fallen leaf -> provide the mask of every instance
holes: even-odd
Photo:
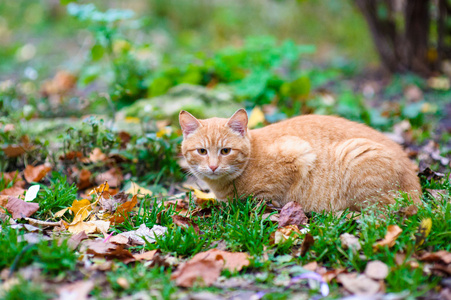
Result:
[[[121,288],[125,289],[129,289],[130,287],[130,285],[128,281],[125,277],[121,277],[117,278],[116,282]]]
[[[74,250],[77,248],[81,241],[82,241],[89,238],[88,237],[87,234],[83,231],[79,233],[72,236],[71,237],[68,241],[68,247]]]
[[[69,209],[69,207],[65,208],[59,211],[54,214],[54,218],[61,218]]]
[[[108,182],[109,186],[114,187],[120,187],[121,184],[123,180],[123,176],[119,168],[113,168],[105,172],[100,174],[96,176],[95,181],[96,183],[100,185],[102,183],[106,181]]]
[[[0,213],[5,213],[5,210],[3,208],[7,205],[9,196],[5,195],[0,195]]]
[[[88,199],[83,199],[81,200],[74,200],[72,205],[69,209],[75,214],[72,224],[78,223],[85,220],[89,215],[89,212],[92,210],[91,203]]]
[[[447,251],[443,250],[441,250],[436,252],[430,253],[426,253],[422,255],[419,259],[420,261],[433,262],[442,262],[446,264],[450,264],[451,262],[451,253]]]
[[[131,184],[130,188],[125,191],[126,194],[139,195],[137,196],[143,197],[147,195],[150,196],[152,196],[153,192],[149,190],[144,188],[133,182],[131,182]]]
[[[89,160],[94,163],[106,160],[107,157],[106,156],[101,150],[100,148],[94,148],[92,152],[91,152],[89,156]]]
[[[33,146],[28,144],[23,144],[19,145],[9,145],[7,146],[2,148],[3,151],[8,157],[13,158],[18,157],[29,151],[33,149]]]
[[[26,190],[20,187],[13,186],[13,187],[5,189],[1,192],[1,195],[9,196],[13,196],[18,197],[22,196]]]
[[[34,182],[38,182],[44,178],[51,169],[51,167],[46,165],[39,165],[35,167],[31,165],[27,165],[24,171],[24,176],[27,182],[29,183]]]
[[[107,211],[110,212],[115,212],[118,208],[121,205],[127,202],[128,200],[128,194],[124,193],[125,192],[121,192],[117,194],[109,198],[106,192],[103,196],[99,198],[99,203],[102,209]],[[104,198],[104,196],[107,196],[107,198]]]
[[[179,266],[175,272],[171,275],[171,279],[176,281],[176,286],[187,287],[192,287],[196,282],[201,286],[209,286],[215,282],[219,276],[223,267],[224,263],[222,260],[199,260],[193,262],[189,261]]]
[[[339,274],[336,279],[342,284],[344,288],[353,294],[360,295],[373,295],[378,293],[381,287],[379,283],[368,277],[364,275],[357,275],[358,274],[354,273],[349,274]]]
[[[443,178],[444,178],[445,174],[438,172],[432,171],[429,167],[425,168],[425,169],[418,173],[418,176],[423,177],[424,177],[428,180],[434,179],[435,180],[439,180]]]
[[[172,219],[175,225],[179,226],[183,228],[193,227],[196,233],[198,234],[200,233],[199,226],[195,223],[189,218],[183,216],[177,215],[172,215]]]
[[[9,184],[10,182],[19,181],[21,180],[21,177],[19,177],[19,172],[17,171],[13,171],[11,172],[6,172],[0,173],[0,178],[3,178],[5,185],[5,186]]]
[[[305,255],[313,244],[314,244],[314,237],[309,233],[308,232],[305,236],[301,246],[301,250],[300,255],[301,257],[305,256]]]
[[[61,160],[67,160],[80,159],[80,161],[83,157],[83,156],[82,152],[78,151],[71,151],[66,153],[65,153],[58,158]]]
[[[389,270],[388,266],[384,263],[378,260],[374,261],[371,261],[367,263],[364,273],[370,278],[378,280],[384,279],[388,276],[389,272]]]
[[[352,249],[354,253],[360,250],[361,248],[361,246],[358,238],[355,236],[351,234],[347,233],[344,233],[340,235],[341,246],[342,244],[343,249]]]
[[[299,203],[292,201],[291,201],[284,206],[280,212],[279,217],[279,228],[286,227],[284,226],[291,225],[305,225],[308,223],[308,219],[304,212],[302,207]]]
[[[243,252],[231,252],[220,250],[215,248],[209,250],[205,252],[201,252],[195,255],[189,262],[194,262],[202,260],[212,260],[214,261],[223,260],[223,268],[228,270],[231,272],[240,271],[244,266],[248,266],[250,263],[250,258],[248,254]]]
[[[78,176],[78,180],[77,185],[78,189],[85,189],[91,186],[92,186],[91,180],[91,176],[92,174],[89,170],[85,169],[82,169],[79,174]]]
[[[104,193],[109,191],[109,186],[108,182],[104,182],[106,183],[101,184],[97,187],[91,190],[88,194],[88,196],[95,194],[99,194],[102,195]]]
[[[380,241],[373,244],[373,249],[377,249],[384,246],[393,247],[398,237],[402,232],[402,230],[399,226],[395,225],[389,225],[387,229],[387,232],[383,240]]]
[[[250,128],[254,128],[258,125],[265,122],[265,116],[263,112],[260,107],[257,106],[253,108],[249,116],[248,127]]]
[[[17,219],[27,217],[29,217],[35,213],[39,208],[39,204],[37,203],[32,203],[26,202],[22,200],[12,196],[8,197],[8,202],[5,207],[9,213],[11,213],[13,219]]]
[[[325,282],[329,283],[340,274],[344,273],[346,272],[346,268],[338,268],[340,269],[335,269],[327,271],[326,273],[322,274],[322,277]]]
[[[438,200],[441,200],[445,199],[446,196],[449,196],[449,194],[447,190],[443,189],[426,189],[427,192],[434,198]]]
[[[132,199],[120,205],[117,209],[114,215],[110,218],[110,222],[114,224],[119,224],[124,222],[126,217],[127,217],[129,212],[136,206],[137,202],[137,195],[134,195]]]
[[[279,243],[287,241],[289,239],[297,239],[300,237],[301,233],[296,225],[290,225],[277,229],[274,235],[274,244],[279,244]]]
[[[134,257],[136,261],[147,260],[145,261],[152,260],[155,254],[158,250],[150,250],[152,251],[147,251],[143,253],[139,254],[135,254]]]
[[[69,232],[73,234],[77,234],[81,232],[85,232],[86,234],[97,233],[101,233],[105,234],[108,230],[110,225],[109,221],[100,220],[96,220],[94,221],[90,221],[86,222],[82,221],[79,221],[75,223],[68,224],[67,228]]]
[[[59,300],[84,300],[88,299],[88,296],[90,292],[94,287],[94,282],[90,280],[86,281],[79,281],[69,284],[63,286],[58,289],[58,292]]]
[[[25,195],[25,197],[24,201],[27,202],[33,201],[36,198],[39,191],[40,187],[39,185],[33,185],[29,187]]]
[[[309,271],[315,272],[318,267],[318,263],[315,261],[311,262],[306,264],[301,267]]]
[[[432,226],[432,222],[431,218],[425,218],[427,219],[422,219],[418,227],[416,237],[416,241],[415,245],[418,246],[422,245],[429,234],[431,230]]]
[[[164,235],[167,231],[167,228],[162,226],[156,225],[154,225],[150,230],[145,224],[141,224],[137,230],[125,232],[119,234],[116,236],[122,236],[126,238],[131,240],[133,244],[140,245],[144,245],[146,242],[153,243],[155,242],[155,236],[159,237]]]
[[[136,260],[129,250],[124,249],[124,245],[117,245],[112,243],[106,242],[106,243],[100,240],[95,240],[93,241],[89,241],[86,243],[87,249],[87,254],[92,254],[97,257],[101,257],[107,259],[107,260],[118,259],[125,263],[128,263]]]

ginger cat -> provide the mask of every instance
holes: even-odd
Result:
[[[252,194],[257,199],[271,200],[275,206],[282,206],[291,201],[295,201],[301,204],[305,211],[337,211],[347,209],[360,210],[365,203],[389,204],[394,202],[399,190],[406,192],[415,203],[419,203],[421,189],[416,172],[416,167],[408,158],[400,146],[377,131],[364,125],[333,116],[309,115],[296,117],[259,129],[247,130],[248,117],[245,109],[240,109],[230,119],[216,118],[199,120],[184,110],[180,112],[179,119],[183,134],[182,152],[193,174],[207,183],[219,200],[225,200]]]

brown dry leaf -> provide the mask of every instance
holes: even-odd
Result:
[[[190,261],[191,262],[202,260],[212,260],[216,261],[219,260],[223,260],[224,264],[223,268],[228,270],[231,272],[240,271],[244,266],[248,266],[250,263],[249,258],[250,258],[248,254],[243,252],[230,252],[217,249],[210,249],[210,250],[196,254]]]
[[[309,271],[315,272],[318,267],[318,263],[316,261],[312,261],[314,262],[311,262],[307,264],[302,266],[302,268],[303,268]]]
[[[384,246],[392,247],[395,243],[398,236],[402,233],[402,229],[399,226],[395,225],[389,225],[387,229],[387,232],[383,240],[380,241],[373,244],[373,249],[377,249]]]
[[[325,282],[329,283],[340,274],[341,274],[346,272],[346,268],[340,268],[338,269],[330,270],[322,274],[322,278]]]
[[[440,190],[432,189],[426,189],[426,191],[430,193],[432,197],[438,200],[440,200],[444,199],[445,196],[449,196],[448,191],[444,189],[438,189]]]
[[[427,180],[432,180],[430,179],[439,180],[445,177],[445,174],[438,172],[436,172],[432,170],[428,167],[418,173],[418,176],[422,177],[420,176],[426,177]]]
[[[33,146],[28,144],[22,144],[18,145],[9,145],[7,146],[2,148],[3,151],[8,157],[13,158],[20,156],[29,151],[33,149]]]
[[[304,212],[302,207],[299,203],[292,201],[291,201],[284,206],[280,212],[279,217],[279,228],[286,227],[284,226],[291,225],[300,225],[302,226],[307,224],[308,223],[308,219]]]
[[[92,152],[91,152],[89,156],[89,160],[94,163],[101,161],[107,160],[105,159],[107,158],[106,156],[101,150],[100,148],[94,148]]]
[[[426,253],[422,255],[419,259],[420,261],[433,262],[441,262],[446,264],[450,264],[451,262],[451,253],[447,251],[443,250],[441,250],[436,252],[430,253]]]
[[[20,187],[14,186],[13,187],[5,189],[0,193],[1,195],[10,196],[14,196],[19,197],[23,196],[23,195],[26,191],[26,190]]]
[[[179,266],[175,272],[171,275],[171,279],[176,281],[176,286],[188,287],[192,287],[196,282],[201,286],[209,286],[216,281],[220,274],[224,264],[223,260],[199,260],[193,262],[189,261]]]
[[[191,226],[192,226],[197,234],[201,233],[200,232],[199,226],[190,219],[190,218],[178,215],[172,215],[172,219],[175,225],[179,226],[183,228],[187,228]]]
[[[274,235],[274,244],[278,244],[282,242],[284,242],[291,238],[296,239],[300,237],[301,233],[299,230],[297,225],[290,225],[280,228],[278,228]]]
[[[376,281],[362,274],[358,276],[355,272],[350,274],[339,274],[337,277],[338,281],[342,284],[344,288],[353,294],[360,295],[373,295],[378,293],[381,289],[381,285]]]
[[[103,194],[108,192],[109,190],[109,186],[108,182],[106,182],[93,189],[88,193],[88,196],[95,194],[98,195],[103,195]]]
[[[91,177],[92,173],[90,171],[86,169],[82,169],[79,174],[78,179],[77,185],[78,189],[85,189],[91,186],[92,185],[91,181]]]
[[[125,192],[121,192],[111,197],[105,198],[103,196],[106,196],[106,193],[101,197],[99,199],[99,203],[103,210],[110,212],[115,212],[118,208],[120,206],[128,201],[128,196]]]
[[[364,273],[370,278],[378,280],[384,279],[388,276],[389,272],[389,270],[388,266],[384,263],[378,260],[374,261],[372,261],[367,263]]]
[[[216,197],[213,192],[206,193],[198,189],[192,187],[194,195],[195,196],[194,199],[195,202],[198,206],[203,207],[217,203],[216,202]]]
[[[69,207],[65,208],[55,213],[53,217],[56,218],[61,218],[69,209]]]
[[[112,222],[112,224],[119,224],[124,222],[126,217],[127,217],[129,212],[135,207],[138,201],[137,200],[137,195],[134,195],[132,199],[120,205],[117,209],[114,215],[110,218],[110,222]]]
[[[0,195],[0,213],[5,213],[5,210],[1,207],[5,207],[7,205],[9,196],[7,195]]]
[[[4,182],[5,180],[5,185],[9,184],[11,182],[16,181],[21,179],[21,178],[18,171],[14,171],[10,172],[6,172],[0,173],[0,178],[3,178]]]
[[[301,250],[300,255],[301,257],[305,256],[305,255],[313,244],[314,244],[314,237],[309,233],[306,234],[301,246]]]
[[[125,263],[128,263],[136,260],[129,250],[124,249],[124,245],[117,245],[112,243],[106,242],[106,243],[101,240],[96,240],[94,241],[87,241],[87,248],[88,246],[87,253],[89,254],[93,254],[94,256],[104,258],[108,260],[117,259]]]
[[[60,155],[59,159],[62,160],[70,160],[77,159],[81,160],[83,157],[83,156],[82,152],[78,151],[70,151],[72,152],[68,152],[62,155]]]
[[[94,287],[94,282],[90,280],[88,281],[79,281],[69,284],[65,285],[58,289],[59,300],[75,299],[80,300],[84,300],[88,299],[88,296],[90,292]]]
[[[38,182],[44,178],[51,169],[51,167],[43,164],[44,165],[39,165],[35,167],[31,165],[27,165],[27,166],[24,171],[24,176],[27,182],[29,183],[34,182]]]
[[[362,248],[361,247],[359,240],[356,236],[353,235],[348,233],[345,233],[340,235],[340,239],[343,249],[352,249],[354,253]]]
[[[72,233],[73,234],[77,234],[81,232],[85,232],[86,234],[97,233],[102,233],[105,235],[109,228],[110,224],[111,223],[109,221],[97,220],[94,221],[87,221],[89,222],[80,221],[69,224],[67,226],[68,231]]]
[[[153,250],[151,251],[147,251],[143,253],[139,254],[135,254],[134,257],[136,261],[147,260],[145,261],[152,260],[154,256],[158,250]]]
[[[77,248],[81,241],[82,241],[89,238],[88,237],[87,234],[83,231],[79,233],[72,236],[68,241],[68,247],[74,250]]]
[[[9,196],[8,201],[8,202],[5,207],[9,213],[11,213],[13,219],[23,218],[25,217],[29,217],[35,213],[39,208],[39,204],[38,203],[26,202],[22,200],[12,196]]]
[[[123,176],[119,168],[113,168],[108,171],[100,174],[96,176],[95,181],[99,185],[106,181],[108,182],[109,186],[114,187],[120,187],[121,184],[123,180]]]

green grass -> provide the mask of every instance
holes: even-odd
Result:
[[[7,226],[2,226],[0,238],[0,253],[3,253],[0,257],[0,269],[10,268],[10,271],[16,271],[21,267],[27,266],[33,264],[40,268],[44,274],[48,274],[54,276],[75,269],[77,254],[67,246],[67,240],[60,240],[56,239],[51,241],[41,240],[35,244],[28,243],[23,240],[24,232]]]
[[[54,213],[58,212],[59,210],[72,206],[73,201],[77,199],[77,187],[73,184],[69,184],[66,177],[61,175],[57,172],[53,172],[50,183],[50,186],[48,186],[41,184],[41,189],[38,194],[38,196],[35,202],[39,203],[39,209],[36,213],[36,217],[41,220],[53,218]]]
[[[7,290],[0,287],[0,299],[5,300],[33,299],[34,300],[44,300],[55,299],[55,295],[45,292],[42,285],[35,283],[19,278],[18,282],[11,287]]]

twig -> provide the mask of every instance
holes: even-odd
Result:
[[[61,220],[57,222],[55,222],[43,221],[27,217],[23,218],[33,225],[50,226],[61,226],[62,224]]]

